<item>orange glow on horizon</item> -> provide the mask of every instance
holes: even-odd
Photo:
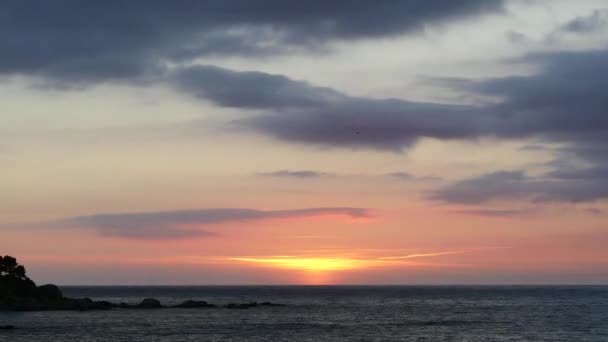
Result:
[[[234,257],[227,260],[236,261],[240,261],[250,263],[256,263],[270,267],[290,269],[312,271],[339,271],[357,269],[370,266],[370,260],[364,260],[344,258],[299,257],[278,257],[258,258]]]

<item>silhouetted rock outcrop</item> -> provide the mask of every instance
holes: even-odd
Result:
[[[23,266],[18,264],[15,258],[8,256],[0,257],[0,310],[23,311],[54,310],[91,310],[112,309],[112,303],[102,301],[98,302],[88,298],[80,299],[64,298],[62,291],[55,285],[50,284],[38,286],[30,279],[26,276],[26,272]]]
[[[176,308],[216,308],[217,306],[218,305],[207,303],[209,302],[203,301],[189,300],[174,306]]]
[[[64,298],[62,293],[58,286],[51,284],[48,284],[37,287],[37,296],[45,300],[54,301],[59,301],[63,299]]]
[[[159,300],[152,298],[145,298],[138,304],[126,304],[128,303],[113,304],[109,303],[114,307],[120,308],[123,309],[156,309],[163,308]]]
[[[269,302],[263,302],[258,305],[263,306],[285,306],[285,304],[281,304]]]
[[[14,299],[22,297],[28,298],[29,297],[37,297],[38,294],[36,284],[26,276],[26,271],[24,266],[18,264],[16,259],[10,256],[0,256],[0,305],[3,303],[12,301]]]
[[[241,304],[230,303],[226,305],[225,304],[225,308],[232,309],[248,309],[252,307],[255,307],[259,304],[256,302],[252,302],[250,303],[239,303]]]
[[[224,306],[225,308],[232,309],[247,309],[259,306],[284,306],[284,304],[277,304],[269,302],[264,302],[260,303],[256,302],[251,302],[249,303],[241,303],[237,304],[233,303],[230,303]]]
[[[159,300],[152,298],[145,298],[147,299],[143,299],[141,303],[137,305],[137,308],[149,309],[162,308],[162,306]]]
[[[138,304],[130,304],[124,303],[116,304],[106,301],[95,301],[89,298],[76,299],[65,297],[58,286],[51,284],[38,286],[26,276],[25,268],[17,263],[15,258],[8,256],[0,257],[0,310],[21,311],[66,310],[109,310],[114,308],[131,309],[155,309],[166,308],[155,298],[145,298]],[[182,303],[168,308],[217,308],[218,306],[205,301],[189,300]],[[229,309],[247,309],[259,306],[282,306],[284,305],[267,302],[260,303],[252,302],[248,303],[232,303],[222,306]],[[10,325],[1,327],[3,329],[12,329]]]

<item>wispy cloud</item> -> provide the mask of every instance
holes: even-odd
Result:
[[[434,257],[447,255],[460,254],[466,253],[466,251],[449,251],[447,252],[425,253],[410,254],[406,255],[398,256],[394,256],[380,257],[376,259],[378,260],[397,260],[410,259],[417,258]]]
[[[334,174],[329,173],[310,170],[289,170],[285,169],[271,172],[260,172],[256,174],[258,175],[267,177],[284,178],[290,178],[309,179],[325,177],[333,176]]]
[[[394,179],[405,181],[419,181],[423,182],[440,181],[442,180],[442,178],[435,176],[419,176],[412,174],[408,172],[400,171],[396,171],[398,172],[393,172],[384,174],[384,176],[389,178]]]
[[[604,210],[597,208],[586,208],[585,211],[586,212],[594,216],[598,216],[603,214],[604,212]]]
[[[467,215],[475,216],[490,217],[504,218],[511,217],[519,217],[531,215],[532,211],[528,209],[485,209],[472,209],[454,210],[450,211],[451,213]]]
[[[386,176],[392,178],[403,180],[411,180],[415,178],[416,177],[407,172],[390,172],[392,173],[387,173]]]

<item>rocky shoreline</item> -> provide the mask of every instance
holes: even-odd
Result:
[[[285,305],[268,302],[231,303],[224,305],[218,305],[199,300],[188,300],[180,304],[169,306],[162,305],[159,300],[152,298],[145,298],[139,304],[117,303],[112,303],[108,301],[95,301],[89,298],[76,299],[65,297],[58,286],[51,284],[38,286],[26,276],[25,268],[17,263],[16,259],[10,256],[0,256],[0,311],[64,311],[68,310],[79,311],[125,309],[150,309],[177,308],[184,309],[207,308],[246,309],[258,307],[283,306]],[[10,330],[11,326],[0,326],[1,330]]]
[[[163,305],[159,300],[152,298],[145,298],[139,304],[119,303],[114,303],[107,301],[95,301],[89,298],[76,299],[72,298],[62,297],[60,300],[43,301],[33,298],[14,298],[10,304],[0,304],[0,311],[84,311],[101,310],[124,309],[199,309],[203,308],[216,309],[246,309],[260,307],[274,307],[285,306],[284,304],[280,304],[268,302],[231,303],[223,305],[219,305],[200,300],[188,300],[176,305]]]
[[[107,301],[95,301],[89,298],[83,298],[79,299],[64,297],[61,290],[55,285],[50,284],[37,287],[36,295],[28,296],[15,296],[7,297],[0,301],[0,311],[64,311],[68,310],[81,311],[100,310],[123,309],[162,309],[177,308],[184,309],[207,308],[246,309],[258,307],[283,306],[283,304],[279,304],[268,302],[231,303],[224,305],[213,304],[202,300],[188,300],[176,305],[165,306],[158,300],[154,298],[145,298],[139,304],[119,303],[114,303]]]

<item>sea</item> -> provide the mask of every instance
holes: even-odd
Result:
[[[172,342],[183,341],[433,341],[547,341],[608,342],[608,286],[226,286],[136,287],[114,286],[110,287],[63,287],[64,294],[69,297],[135,303],[149,297],[158,299],[165,305],[177,304],[189,299],[205,300],[217,304],[270,301],[287,305],[279,307],[259,307],[242,310],[232,309],[160,309],[154,310],[124,309],[78,312],[71,311],[0,313],[0,325],[15,325],[15,330],[0,330],[0,342],[28,342],[45,341],[53,342],[160,341]]]

